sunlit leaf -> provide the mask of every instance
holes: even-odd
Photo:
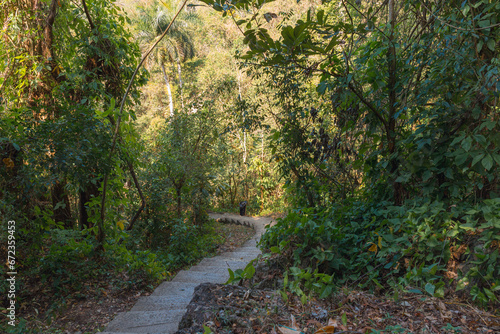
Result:
[[[10,158],[6,158],[2,159],[2,160],[8,169],[9,168],[13,168],[14,166],[14,161]]]
[[[126,221],[125,220],[121,220],[117,222],[117,226],[122,230],[124,230],[124,225]]]

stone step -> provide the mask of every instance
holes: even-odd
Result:
[[[228,257],[224,258],[224,260],[233,261],[242,261],[244,263],[243,267],[244,267],[250,262],[256,258],[257,257],[252,256],[250,257],[238,257],[232,258],[234,257]]]
[[[174,282],[170,281],[168,282],[164,282],[159,286],[155,290],[150,296],[185,296],[191,298],[192,294],[193,296],[194,288],[199,284],[195,283]]]
[[[257,242],[259,241],[250,239],[249,241],[248,239],[248,241],[244,243],[243,247],[251,247],[255,248],[257,246]]]
[[[219,254],[218,256],[222,258],[229,257],[249,257],[251,256],[256,257],[262,253],[260,251],[255,249],[256,250],[250,251],[243,251],[227,252]]]
[[[184,297],[176,296],[150,296],[146,297],[143,297],[138,300],[131,310],[132,311],[161,311],[170,310],[187,307],[192,297],[182,296]]]
[[[234,266],[230,268],[225,267],[225,268],[214,266],[199,265],[190,268],[190,271],[195,272],[217,273],[225,273],[223,274],[229,273],[228,269],[231,269],[233,272],[239,269],[243,269],[247,266],[246,265]]]
[[[226,263],[224,262],[216,262],[212,264],[200,264],[189,269],[192,271],[197,272],[218,273],[222,272],[226,273],[230,269],[234,271],[238,269],[242,269],[246,267],[247,262],[238,262],[237,266],[236,264],[231,265],[228,267]]]
[[[243,246],[237,249],[237,252],[243,252],[256,253],[260,254],[262,252],[258,249],[257,249],[255,245],[249,245],[247,246]]]
[[[223,272],[227,272],[228,268],[224,262],[221,262],[216,265],[197,265],[190,268],[189,271],[199,272],[214,273]],[[235,267],[231,268],[233,270],[240,268],[242,266],[233,266]]]
[[[218,265],[220,264],[224,266],[224,268],[244,268],[248,262],[240,259],[232,260],[225,259],[217,256],[217,257],[210,258],[206,258],[201,261],[200,261],[198,265]]]
[[[138,333],[168,333],[175,332],[178,328],[178,324],[185,312],[185,308],[179,308],[166,311],[149,311],[123,312],[119,313],[107,327],[106,330],[109,332]]]
[[[227,252],[229,253],[224,253],[218,256],[223,259],[233,258],[231,259],[235,259],[234,258],[238,259],[242,259],[246,261],[250,261],[254,259],[259,255],[262,253],[258,252]]]
[[[180,271],[172,281],[173,282],[185,282],[201,284],[202,283],[222,283],[226,282],[229,278],[229,272],[217,272],[211,273],[192,271]]]

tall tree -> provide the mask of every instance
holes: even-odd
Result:
[[[196,21],[197,17],[194,13],[183,11],[177,18],[172,25],[168,34],[161,42],[155,50],[154,60],[161,68],[167,91],[169,102],[170,115],[174,116],[174,107],[169,75],[165,69],[165,64],[172,64],[176,69],[178,77],[179,93],[182,107],[184,107],[183,92],[183,85],[181,63],[194,56],[194,47],[188,27]],[[177,2],[171,1],[159,3],[154,0],[153,6],[146,8],[140,8],[136,20],[139,30],[136,36],[141,45],[144,50],[148,49],[165,30],[172,21],[173,17],[176,12]],[[148,9],[153,7],[154,10]]]
[[[92,1],[88,7],[84,0],[79,4],[55,1],[5,1],[1,5],[4,28],[1,38],[8,42],[0,45],[0,54],[6,56],[7,62],[2,62],[0,69],[4,74],[2,85],[8,83],[2,90],[2,131],[9,123],[11,132],[6,137],[10,137],[23,153],[24,163],[20,164],[24,179],[17,184],[23,185],[25,193],[21,197],[28,203],[23,215],[36,217],[43,229],[51,224],[69,221],[66,227],[75,226],[75,217],[71,215],[70,204],[79,200],[81,226],[90,226],[95,211],[88,202],[99,195],[98,189],[104,171],[112,169],[120,160],[106,158],[110,143],[110,125],[115,114],[114,105],[121,100],[125,84],[140,53],[136,44],[132,43],[131,35],[121,26],[126,20],[117,7],[103,1]],[[144,72],[140,72],[126,105],[138,100],[138,88],[145,80]],[[44,198],[51,198],[50,208]],[[131,116],[130,110],[125,110],[126,117]],[[22,36],[22,29],[27,30],[27,36]],[[51,222],[46,219],[49,213],[52,217]],[[5,72],[2,64],[9,64]],[[33,232],[39,227],[31,226]],[[123,150],[126,145],[120,145]]]

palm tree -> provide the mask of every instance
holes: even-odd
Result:
[[[173,66],[177,65],[178,83],[180,91],[181,104],[184,108],[182,85],[183,86],[181,67],[181,62],[194,57],[194,47],[188,29],[189,24],[197,21],[197,15],[191,12],[182,12],[173,23],[168,34],[160,43],[154,51],[154,61],[159,64],[162,71],[167,90],[169,101],[170,115],[174,116],[174,109],[170,83],[170,79],[165,69],[165,64],[170,62]],[[160,4],[155,0],[152,6],[146,8],[139,8],[139,13],[136,21],[139,31],[136,36],[144,50],[147,50],[165,30],[171,22],[176,11],[177,3],[173,0],[167,1]],[[154,8],[153,10],[148,8]]]

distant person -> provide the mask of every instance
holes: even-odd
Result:
[[[247,205],[247,201],[244,201],[240,202],[239,206],[240,210],[240,214],[241,216],[245,216],[246,207]]]

